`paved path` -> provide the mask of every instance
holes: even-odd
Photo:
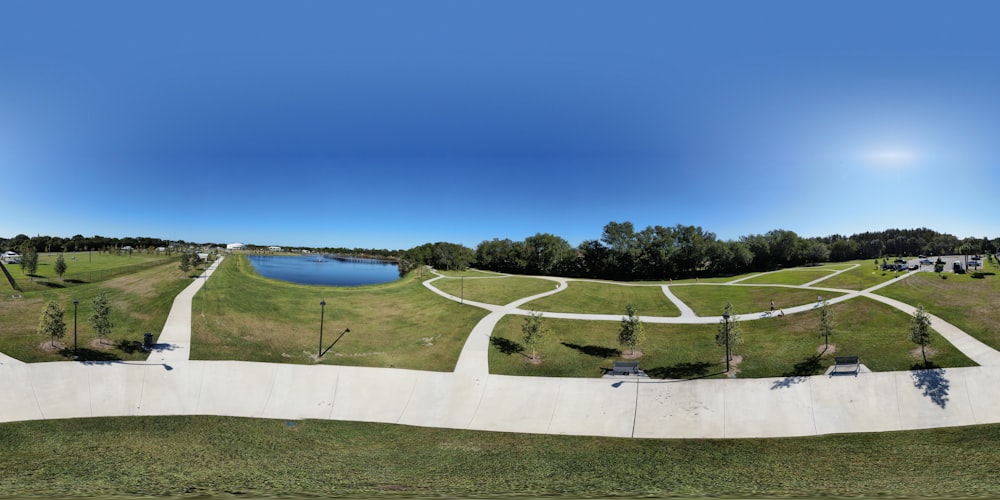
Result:
[[[629,377],[591,379],[501,376],[488,374],[489,337],[495,323],[506,314],[529,314],[519,307],[539,297],[564,291],[571,282],[558,278],[553,279],[554,289],[501,306],[463,301],[491,312],[473,328],[453,373],[358,367],[189,360],[191,298],[206,280],[197,280],[178,297],[158,341],[161,346],[145,363],[40,363],[0,362],[0,421],[131,415],[218,415],[286,419],[330,419],[395,423],[419,426],[496,431],[651,438],[720,438],[798,436],[851,432],[875,432],[1000,422],[1000,354],[935,317],[932,326],[983,367],[847,375],[753,379],[652,380]],[[839,301],[866,296],[904,310],[910,307],[868,291],[847,293]],[[439,291],[430,281],[424,285],[451,300],[462,300]],[[571,315],[578,319],[609,319],[601,315]],[[696,318],[686,320],[714,321],[719,318]]]
[[[156,344],[148,359],[151,362],[167,363],[190,359],[192,308],[192,301],[194,296],[207,282],[210,277],[221,263],[225,257],[220,257],[206,270],[178,295],[175,299]]]

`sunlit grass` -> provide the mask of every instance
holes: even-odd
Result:
[[[772,286],[746,286],[740,285],[716,285],[674,286],[670,288],[672,292],[700,316],[721,316],[727,302],[732,302],[735,313],[742,314],[770,311],[770,301],[774,300],[777,310],[816,302],[821,294],[825,300],[844,294],[832,292],[795,288]]]
[[[858,355],[864,364],[874,371],[910,370],[922,359],[907,337],[909,315],[871,299],[857,298],[829,306],[834,316],[834,334],[829,342],[835,346],[820,356],[824,342],[819,335],[819,310],[759,320],[742,321],[744,344],[735,348],[735,352],[743,357],[738,377],[754,378],[820,374],[833,363],[834,352],[843,355]],[[521,326],[525,317],[507,316],[500,321],[493,333],[490,361],[491,372],[501,374],[576,377],[598,377],[617,359],[622,359],[622,347],[616,342],[620,324],[615,321],[589,321],[548,318],[543,321],[552,332],[536,346],[543,360],[541,364],[529,364],[522,342]],[[684,325],[655,324],[646,322],[644,326],[646,339],[639,349],[642,353],[639,366],[652,376],[662,378],[721,377],[724,370],[724,350],[714,343],[718,324]],[[941,367],[974,366],[973,362],[948,343],[939,341],[935,346],[936,352],[929,360]]]
[[[667,299],[659,285],[631,285],[609,282],[600,282],[572,280],[568,282],[567,290],[529,302],[522,308],[542,311],[603,314],[624,314],[627,304],[632,303],[640,315],[655,316],[679,316],[680,312],[672,302]]]
[[[149,354],[137,348],[145,333],[150,332],[159,335],[176,295],[191,282],[186,273],[181,272],[172,260],[161,265],[95,283],[78,284],[65,288],[42,288],[15,294],[6,294],[0,305],[0,352],[27,362],[67,360],[68,352],[49,352],[38,347],[49,338],[37,335],[38,319],[47,302],[54,299],[64,308],[68,334],[61,341],[71,349],[73,345],[74,313],[73,299],[78,300],[76,315],[77,342],[83,359],[104,360],[131,360],[144,359]],[[98,339],[87,320],[91,312],[91,303],[95,295],[102,290],[108,293],[112,309],[112,319],[115,325],[110,336],[105,339],[109,345],[92,346],[91,342]]]
[[[463,279],[449,277],[436,280],[431,285],[451,295],[469,300],[490,304],[504,305],[519,299],[552,290],[557,286],[556,282],[544,279],[524,277],[495,275],[485,277],[481,272],[476,276]]]
[[[86,497],[311,497],[462,498],[527,497],[616,498],[639,497],[816,497],[994,497],[1000,494],[1000,477],[996,473],[996,443],[1000,441],[1000,425],[992,425],[899,432],[763,439],[657,440],[522,434],[422,428],[359,422],[261,420],[205,416],[104,418],[39,421],[0,424],[0,440],[5,446],[0,458],[0,490],[5,496]]]
[[[977,277],[975,273],[965,274],[921,272],[875,292],[902,301],[915,306],[922,305],[931,313],[938,316],[995,349],[1000,349],[1000,278],[995,267],[990,266]]]
[[[192,336],[192,359],[205,359],[300,363],[314,363],[320,347],[319,336],[321,321],[325,332],[323,350],[328,351],[320,362],[330,364],[404,368],[444,371],[453,369],[469,332],[487,312],[442,298],[423,286],[419,273],[415,272],[396,282],[380,285],[357,287],[342,287],[303,285],[262,278],[254,272],[245,256],[233,256],[222,263],[205,288],[196,295],[193,305]]]

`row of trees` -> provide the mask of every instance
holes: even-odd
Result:
[[[723,317],[718,326],[715,337],[716,346],[725,348],[726,371],[730,371],[730,365],[735,347],[744,343],[741,325],[731,303],[727,302],[723,312]],[[644,327],[634,306],[630,303],[626,307],[626,313],[620,322],[618,340],[620,347],[629,349],[628,357],[633,358],[638,357],[636,350],[645,340]],[[534,364],[542,363],[537,351],[537,344],[550,332],[544,321],[541,313],[533,312],[525,318],[522,327],[522,342],[532,352],[528,360]],[[932,341],[931,319],[923,306],[919,306],[912,315],[908,335],[910,341],[920,346],[925,366],[927,363],[926,348]],[[827,302],[823,302],[820,314],[819,336],[825,339],[824,353],[829,346],[830,337],[834,335],[833,315]]]
[[[51,346],[55,348],[55,339],[64,337],[66,333],[66,324],[64,318],[65,310],[56,300],[50,300],[47,304],[40,317],[37,330],[39,334],[50,337]],[[98,335],[99,341],[103,342],[104,337],[110,335],[114,326],[112,318],[112,309],[106,292],[100,291],[93,299],[91,305],[91,313],[88,317],[88,322]]]
[[[402,275],[420,264],[442,269],[460,269],[471,266],[506,273],[590,277],[623,280],[658,280],[705,275],[737,274],[750,271],[762,271],[812,263],[880,258],[886,255],[927,255],[995,253],[1000,246],[1000,239],[974,238],[961,239],[927,229],[900,230],[892,229],[881,232],[867,232],[849,236],[835,235],[823,238],[804,238],[789,230],[776,229],[763,234],[751,234],[735,240],[719,240],[715,234],[697,226],[649,226],[639,231],[629,222],[610,222],[605,226],[599,239],[586,241],[575,247],[559,236],[547,233],[539,233],[521,240],[495,239],[481,242],[475,250],[453,243],[428,243],[402,253],[399,262]]]

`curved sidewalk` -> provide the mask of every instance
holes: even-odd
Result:
[[[538,297],[566,290],[567,280],[548,277],[557,283],[555,289],[502,306],[469,303],[492,311],[473,329],[453,373],[321,365],[292,365],[228,361],[189,361],[191,299],[205,280],[197,280],[177,298],[159,341],[161,348],[144,363],[0,363],[0,421],[135,415],[221,415],[258,418],[351,420],[473,430],[650,438],[724,438],[802,436],[850,432],[875,432],[1000,422],[1000,363],[994,366],[849,375],[751,379],[654,380],[633,378],[595,379],[502,376],[488,374],[489,337],[496,322],[504,315],[527,313],[517,307]],[[848,295],[868,296],[869,290]],[[955,328],[955,338],[967,335]]]

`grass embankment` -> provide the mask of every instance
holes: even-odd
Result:
[[[38,265],[35,273],[31,275],[25,274],[20,264],[7,264],[6,267],[23,291],[28,292],[56,288],[64,288],[76,285],[107,280],[114,277],[133,273],[171,261],[176,263],[179,259],[176,254],[172,256],[160,253],[142,253],[136,252],[131,255],[124,253],[118,254],[95,252],[70,252],[66,253],[43,253],[38,255]],[[67,268],[61,279],[54,270],[58,255],[62,255]],[[5,290],[10,288],[5,279],[0,281]]]
[[[485,276],[482,272],[464,279],[452,277],[442,278],[432,282],[433,286],[448,294],[468,300],[489,304],[504,305],[519,299],[553,290],[558,285],[553,281],[536,278],[497,275]]]
[[[740,322],[745,342],[733,350],[742,357],[737,376],[743,378],[818,375],[833,363],[834,355],[859,355],[864,364],[874,371],[910,370],[923,363],[918,350],[907,338],[910,315],[872,300],[857,298],[829,306],[834,316],[834,333],[830,340],[833,347],[822,354],[823,339],[819,337],[819,310],[759,320]],[[490,371],[497,374],[577,377],[598,377],[624,354],[617,341],[619,323],[615,321],[584,321],[547,318],[545,323],[552,332],[536,346],[543,362],[537,365],[527,362],[529,354],[521,343],[524,317],[507,316],[500,321],[494,331],[489,355]],[[646,341],[638,348],[644,355],[638,359],[641,367],[653,378],[724,377],[724,350],[714,343],[718,325],[676,325],[645,323]],[[939,341],[929,361],[940,367],[974,366],[973,362],[949,344]]]
[[[823,266],[821,267],[797,268],[783,270],[770,273],[766,273],[741,281],[740,284],[769,284],[802,285],[823,278],[828,278],[838,271],[850,266]],[[816,286],[825,286],[825,283],[822,282]]]
[[[564,291],[526,303],[522,308],[542,311],[599,314],[625,314],[627,304],[631,302],[640,315],[669,317],[680,315],[680,311],[664,294],[660,285],[629,285],[618,283],[571,280]]]
[[[139,349],[145,332],[149,332],[159,335],[176,295],[191,283],[187,273],[181,272],[173,259],[160,259],[161,264],[151,267],[95,283],[81,283],[67,282],[65,286],[31,288],[19,293],[6,293],[0,305],[0,352],[26,362],[59,361],[70,359],[73,345],[74,299],[79,301],[77,308],[77,336],[78,352],[80,360],[144,360],[149,354]],[[50,337],[38,335],[37,330],[39,318],[49,300],[56,300],[65,310],[66,335],[60,342],[66,345],[64,349],[46,350]],[[114,326],[111,334],[102,345],[96,343],[97,337],[88,323],[93,298],[101,291],[107,291],[110,301]],[[97,266],[100,260],[102,267],[91,270],[113,273],[130,264],[127,256],[95,256],[93,265]],[[77,261],[86,258],[85,252]]]
[[[863,290],[882,283],[893,280],[906,274],[908,272],[886,271],[877,268],[872,260],[858,260],[849,262],[849,264],[859,264],[859,266],[839,274],[821,282],[815,286],[850,290]]]
[[[5,450],[0,456],[0,490],[6,496],[248,496],[379,497],[420,496],[451,497],[530,496],[619,497],[707,496],[956,497],[1000,495],[1000,477],[996,473],[996,444],[1000,439],[1000,425],[871,434],[857,434],[799,438],[727,440],[648,440],[497,433],[418,428],[395,425],[326,421],[295,422],[202,416],[198,417],[135,417],[21,422],[0,425],[0,438]]]
[[[876,293],[905,302],[914,306],[923,305],[927,311],[943,319],[995,349],[1000,349],[1000,278],[997,274],[995,264],[990,264],[984,272],[965,274],[923,272],[877,291]],[[944,342],[943,340],[932,344],[935,348]]]
[[[414,272],[399,281],[381,285],[358,287],[333,287],[301,285],[263,278],[256,274],[246,256],[234,256],[223,261],[208,283],[194,298],[192,315],[192,359],[260,361],[264,362],[315,363],[318,351],[321,313],[323,317],[325,355],[319,362],[328,364],[404,368],[439,371],[452,370],[470,331],[488,311],[443,299],[424,287],[421,282],[429,277]],[[326,301],[325,310],[321,310],[320,300]],[[350,332],[340,336],[349,327]]]

